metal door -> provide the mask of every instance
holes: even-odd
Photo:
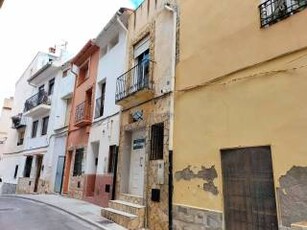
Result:
[[[59,156],[58,158],[56,174],[55,179],[55,183],[54,190],[56,193],[60,193],[61,191],[63,175],[64,171],[64,167],[65,157],[63,156]]]
[[[225,225],[227,230],[278,230],[273,175],[271,153],[270,147],[255,147],[223,150],[221,150],[222,164],[224,203]]]
[[[130,172],[129,189],[129,193],[134,195],[143,196],[144,179],[145,157],[145,146],[144,131],[139,131],[141,132],[134,132],[132,135],[132,145],[130,163]]]

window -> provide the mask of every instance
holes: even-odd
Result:
[[[113,146],[109,146],[109,152],[108,167],[108,173],[114,173],[114,170],[116,161],[117,147],[116,145],[111,145]]]
[[[16,165],[15,168],[14,175],[14,179],[16,179],[17,178],[18,168],[20,166]]]
[[[32,164],[33,158],[32,156],[27,156],[25,166],[24,173],[24,177],[30,177]]]
[[[49,116],[45,117],[44,116],[42,126],[42,130],[41,134],[44,135],[48,134],[47,133],[48,128]]]
[[[78,176],[82,175],[82,166],[83,154],[84,150],[83,148],[81,149],[77,149],[76,151],[74,165],[73,176]]]
[[[136,45],[135,44],[134,51],[134,56],[135,62],[137,66],[135,79],[133,80],[134,82],[134,90],[136,90],[136,91],[141,89],[146,88],[149,86],[149,67],[150,61],[149,63],[150,58],[149,45],[150,44],[149,40],[149,36],[147,36]]]
[[[263,27],[271,25],[280,21],[287,18],[288,17],[307,8],[307,0],[290,0],[292,1],[286,0],[263,0],[259,7],[260,11],[260,15],[261,27]]]
[[[54,78],[50,80],[49,83],[48,91],[48,95],[52,95],[54,90],[55,79]]]
[[[78,83],[79,85],[83,83],[89,76],[89,63],[88,61],[80,67],[79,74]]]
[[[44,91],[44,85],[41,85],[38,89],[39,93],[40,92]]]
[[[25,130],[20,130],[18,133],[18,139],[17,146],[22,145],[23,145],[24,140]]]
[[[151,147],[150,160],[154,160],[163,159],[163,155],[164,139],[164,124],[162,123],[158,123],[160,124],[156,124],[151,127]]]
[[[35,120],[32,124],[32,129],[31,136],[32,138],[36,137],[37,133],[38,125],[38,119],[36,122]]]
[[[101,96],[100,98],[96,99],[95,118],[97,118],[103,116],[104,110],[104,102],[105,96],[106,82],[104,82],[100,84]]]

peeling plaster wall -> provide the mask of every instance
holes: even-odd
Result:
[[[306,139],[307,133],[307,90],[307,70],[306,66],[307,60],[307,50],[302,50],[243,70],[208,83],[194,90],[177,92],[175,102],[174,171],[179,179],[174,181],[174,205],[185,205],[203,209],[215,210],[224,212],[222,175],[220,150],[227,148],[246,147],[271,145],[274,181],[276,189],[277,212],[279,214],[278,224],[288,226],[292,223],[306,218],[306,175],[307,157],[306,153],[307,145]],[[202,166],[210,167],[214,164],[217,175],[213,182],[219,193],[215,195],[204,190],[202,185],[204,181],[196,176]],[[186,65],[190,77],[197,73],[197,67]],[[183,73],[179,69],[177,77],[184,77]],[[184,168],[186,173],[181,174]]]
[[[293,166],[286,174],[281,176],[279,179],[280,186],[277,190],[281,213],[282,223],[285,227],[286,226],[290,227],[291,223],[301,222],[307,220],[307,167]]]

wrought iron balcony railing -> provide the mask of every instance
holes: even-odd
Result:
[[[12,128],[17,129],[21,128],[26,126],[26,124],[24,120],[24,116],[23,118],[22,113],[20,113],[16,115],[12,117],[11,116],[12,122]]]
[[[306,8],[307,8],[307,0],[269,0],[259,5],[260,15],[260,19],[261,27],[264,27],[273,24],[286,18]]]
[[[148,59],[145,59],[145,60],[132,68],[117,78],[115,101],[119,101],[141,90],[150,88],[150,65],[154,62]]]
[[[45,104],[50,104],[50,103],[47,92],[46,92],[43,90],[39,91],[39,92],[28,99],[27,99],[25,103],[24,112],[26,112],[38,106],[38,105]]]
[[[75,122],[76,124],[81,123],[85,121],[89,121],[91,120],[90,111],[90,106],[88,102],[86,101],[85,101],[77,105],[76,109],[75,118]]]
[[[95,115],[95,119],[100,117],[103,116],[104,110],[104,97],[104,96],[97,99],[96,100]]]

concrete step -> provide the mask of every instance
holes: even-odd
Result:
[[[132,230],[141,229],[143,225],[143,223],[140,223],[139,218],[135,215],[125,212],[111,208],[103,208],[101,212],[101,215],[115,222],[116,223],[121,225],[124,226],[124,227]]]
[[[139,217],[144,217],[145,213],[145,206],[129,202],[121,200],[110,200],[109,203],[109,207],[113,209],[119,210],[125,212],[135,215]]]
[[[143,197],[130,194],[121,193],[119,196],[119,200],[125,201],[131,203],[142,205],[143,203]]]

